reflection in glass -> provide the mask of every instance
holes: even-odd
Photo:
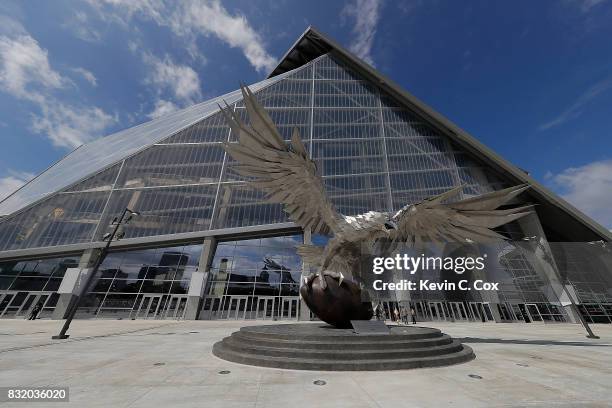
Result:
[[[175,304],[179,303],[178,298],[185,299],[193,272],[197,271],[202,248],[201,244],[190,245],[119,252],[110,253],[101,265],[109,267],[99,272],[99,277],[90,293],[86,304],[79,309],[79,313],[85,316],[105,318],[161,318],[166,317],[166,309],[170,304],[170,293]],[[143,312],[139,315],[140,306],[143,301],[150,303],[152,298],[156,300],[156,312]],[[167,318],[180,318],[183,314],[177,315],[173,311]],[[100,302],[106,297],[104,304],[100,309]],[[181,305],[185,304],[185,300],[180,300]],[[183,306],[180,312],[185,312]]]

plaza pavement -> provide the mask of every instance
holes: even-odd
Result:
[[[476,353],[476,359],[467,363],[448,367],[384,372],[318,372],[285,370],[244,366],[220,360],[211,354],[212,344],[244,325],[261,324],[265,322],[241,321],[157,321],[79,320],[72,323],[69,340],[50,340],[62,325],[59,321],[0,320],[0,386],[62,386],[70,388],[70,403],[0,403],[0,407],[167,407],[439,407],[612,407],[612,325],[593,325],[593,330],[601,336],[600,340],[587,339],[581,326],[570,324],[427,323],[423,325],[438,328],[470,345]],[[317,380],[324,380],[326,385],[312,384]]]

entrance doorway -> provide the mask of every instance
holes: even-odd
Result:
[[[455,320],[460,321],[466,321],[470,318],[469,317],[464,304],[461,302],[449,302],[449,304],[450,310]]]
[[[169,298],[164,315],[164,319],[169,319],[180,320],[184,318],[186,307],[187,300],[187,296],[181,295],[173,295]]]
[[[223,318],[228,319],[245,319],[247,310],[248,296],[226,296],[224,303],[224,314]]]
[[[472,317],[473,321],[490,322],[494,322],[495,320],[489,304],[488,302],[469,302],[470,310]]]
[[[297,320],[299,311],[299,298],[295,297],[281,297],[281,307],[280,318],[282,319]]]
[[[535,304],[525,304],[525,307],[530,318],[532,322],[543,322],[543,319],[537,305]]]
[[[38,316],[40,317],[45,308],[50,306],[49,301],[53,292],[5,292],[0,295],[0,317],[9,318],[24,318],[28,317],[33,307],[38,304],[42,303],[41,311]]]
[[[266,320],[270,320],[274,318],[275,314],[275,296],[259,296],[257,299],[257,304],[255,316],[255,319]]]
[[[513,322],[518,320],[522,320],[522,316],[519,314],[520,317],[517,317],[515,307],[511,304],[507,302],[503,303],[497,303],[497,307],[501,320],[505,322]]]
[[[162,295],[143,295],[143,296],[134,316],[135,319],[155,319],[158,315],[162,301]]]
[[[429,302],[429,307],[431,318],[432,320],[437,321],[443,321],[447,320],[447,315],[446,311],[442,302]]]

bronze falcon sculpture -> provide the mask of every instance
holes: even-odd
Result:
[[[225,150],[238,164],[233,167],[236,172],[249,178],[247,183],[266,192],[268,201],[282,204],[290,219],[305,230],[310,229],[313,234],[333,235],[325,247],[302,245],[298,247],[298,253],[316,272],[305,278],[300,293],[310,309],[322,320],[340,327],[347,326],[347,318],[371,318],[371,309],[359,312],[360,287],[344,277],[352,275],[361,253],[361,243],[383,239],[417,245],[422,242],[478,242],[507,239],[492,229],[520,218],[530,213],[529,206],[496,210],[529,187],[521,185],[454,202],[446,202],[461,192],[463,185],[416,204],[410,204],[393,213],[371,211],[355,216],[348,216],[338,213],[326,194],[322,178],[318,173],[316,163],[310,158],[296,128],[293,132],[290,145],[285,142],[272,120],[247,87],[241,87],[250,125],[245,124],[229,106],[221,108],[234,135],[237,135],[238,143],[225,143]],[[331,301],[320,302],[321,292],[338,291]],[[352,296],[343,296],[340,292],[344,285]]]

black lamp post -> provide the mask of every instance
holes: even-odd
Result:
[[[52,336],[52,339],[65,339],[69,337],[66,333],[68,330],[80,304],[82,297],[88,293],[89,287],[101,264],[108,253],[112,241],[121,239],[125,234],[123,230],[119,231],[122,224],[126,224],[133,218],[131,217],[140,215],[138,212],[125,208],[120,217],[114,219],[110,226],[113,227],[112,232],[108,232],[103,236],[102,240],[107,242],[100,254],[94,268],[88,276],[86,281],[80,293],[72,303],[68,315],[62,328],[59,334]],[[128,213],[130,214],[127,219],[125,218]]]

